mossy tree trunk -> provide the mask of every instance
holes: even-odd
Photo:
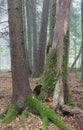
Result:
[[[55,23],[53,39],[52,41],[53,41],[51,46],[49,50],[50,51],[46,56],[46,62],[45,69],[43,74],[40,78],[39,84],[43,85],[42,86],[41,92],[39,96],[39,100],[40,98],[41,100],[47,98],[46,96],[48,96],[48,92],[55,89],[53,101],[53,107],[55,110],[58,106],[59,105],[63,105],[63,104],[68,102],[69,91],[67,78],[68,66],[68,57],[69,41],[68,37],[69,37],[67,32],[69,27],[69,18],[70,10],[71,0],[63,0],[65,1],[58,0],[56,3],[56,8]],[[66,99],[64,98],[65,96],[66,94]],[[67,95],[68,93],[68,97]]]
[[[64,103],[69,105],[73,105],[71,94],[68,82],[68,66],[69,52],[69,31],[68,29],[66,36],[64,38],[64,53],[63,57],[62,70],[62,76],[63,86],[64,88],[63,87],[64,93]]]
[[[47,48],[46,61],[44,67],[44,71],[42,75],[41,76],[36,88],[39,86],[39,87],[42,86],[41,89],[41,93],[40,93],[38,98],[41,100],[45,100],[48,96],[48,92],[53,91],[55,86],[56,74],[55,66],[57,65],[55,65],[56,61],[56,57],[55,59],[56,55],[56,50],[50,51],[51,46],[52,48],[53,36],[54,32],[55,20],[56,4],[56,0],[52,0],[52,8],[50,22],[50,28],[49,39]]]

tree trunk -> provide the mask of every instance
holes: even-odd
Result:
[[[81,18],[82,30],[82,54],[81,58],[82,56],[81,61],[81,67],[82,75],[81,79],[83,80],[83,1],[81,0]]]
[[[44,0],[43,5],[43,9],[41,21],[40,35],[39,40],[39,62],[38,60],[39,64],[39,72],[41,75],[44,69],[44,65],[45,55],[46,44],[47,40],[47,31],[48,21],[49,7],[49,0]]]
[[[32,6],[31,7],[32,11],[33,25],[33,76],[37,77],[38,76],[39,76],[38,61],[38,52],[37,39],[37,30],[36,17],[36,0],[32,0]]]
[[[25,51],[24,46],[24,35],[23,26],[22,13],[19,12],[22,12],[22,2],[21,4],[20,0],[16,1],[18,0],[8,0],[9,12],[8,11],[9,15],[9,22],[10,34],[10,38],[11,54],[11,60],[12,76],[12,83],[13,91],[12,98],[12,102],[18,106],[20,108],[21,108],[25,105],[24,104],[27,94],[31,92],[31,91],[28,78],[26,63]]]
[[[39,100],[40,98],[41,100],[46,98],[50,95],[48,95],[50,89],[50,93],[54,90],[54,86],[55,88],[53,100],[53,107],[55,110],[58,106],[59,105],[63,105],[64,103],[68,103],[70,98],[70,93],[69,91],[67,77],[68,57],[69,41],[67,41],[68,39],[68,34],[66,37],[66,34],[68,30],[69,26],[69,22],[70,6],[71,0],[63,0],[65,1],[58,0],[56,4],[56,20],[55,24],[54,33],[53,42],[49,50],[50,51],[46,56],[46,60],[45,69],[43,74],[40,79],[39,84],[41,84],[42,85],[41,92],[39,96]],[[65,40],[63,40],[65,39],[63,38],[67,39]],[[64,41],[65,41],[67,42],[63,43],[65,42]],[[66,95],[66,100],[65,98]],[[68,97],[67,95],[68,93]]]
[[[50,19],[50,24],[49,35],[49,39],[47,49],[47,54],[49,52],[50,48],[52,45],[54,32],[54,28],[56,20],[55,18],[56,6],[56,0],[52,0],[52,7]]]
[[[30,2],[26,0],[26,13],[27,19],[26,17],[27,23],[27,37],[26,38],[28,39],[26,39],[28,43],[28,49],[27,47],[28,52],[27,56],[28,55],[29,65],[28,69],[29,67],[29,74],[32,74],[33,67],[32,66],[32,55],[33,41],[33,37],[32,39],[33,35],[32,30],[32,25],[33,21],[32,18],[31,7],[29,3]]]
[[[63,84],[64,98],[64,104],[73,105],[72,99],[69,86],[68,79],[68,67],[69,53],[69,31],[68,29],[66,36],[64,38],[64,53],[63,57],[62,70],[62,80]]]
[[[76,58],[71,66],[70,70],[74,70],[73,69],[77,61],[80,56],[82,51],[82,47],[81,47]]]
[[[50,91],[50,93],[54,90],[55,86],[55,82],[56,72],[55,68],[56,58],[56,52],[54,49],[51,53],[50,50],[50,49],[52,46],[53,37],[54,33],[55,19],[56,5],[56,0],[52,0],[52,8],[50,20],[50,30],[49,34],[50,34],[47,48],[46,61],[45,65],[44,66],[44,71],[40,78],[39,82],[38,83],[38,84],[34,90],[34,91],[38,92],[36,91],[40,88],[40,92],[40,93],[37,94],[39,99],[42,100],[44,100],[48,98],[48,94]],[[41,86],[42,86],[41,89],[40,86]]]

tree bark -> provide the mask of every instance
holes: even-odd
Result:
[[[40,35],[39,40],[39,57],[38,55],[39,59],[38,63],[39,61],[38,65],[39,63],[39,72],[41,75],[44,69],[44,65],[45,55],[46,44],[47,40],[47,31],[48,21],[49,7],[49,0],[44,0],[43,5],[43,9],[41,21]]]
[[[58,0],[56,4],[56,21],[54,31],[54,35],[53,39],[52,50],[55,49],[56,49],[56,67],[58,78],[58,83],[59,81],[58,87],[55,86],[54,98],[52,99],[54,99],[53,102],[53,109],[56,109],[58,104],[60,103],[60,105],[64,104],[64,98],[65,100],[64,93],[64,89],[65,91],[63,79],[63,70],[62,65],[63,67],[64,50],[64,37],[65,37],[69,27],[69,18],[70,10],[71,0],[63,0],[65,1]],[[60,90],[58,90],[59,92],[57,96],[56,98],[56,90],[57,92],[56,88]],[[67,73],[66,70],[64,73]],[[56,101],[57,99],[57,103]]]
[[[21,4],[20,0],[16,1],[18,0],[8,0],[8,4],[9,8],[8,12],[9,14],[9,24],[10,34],[10,38],[11,54],[11,60],[12,76],[12,88],[13,86],[12,102],[14,103],[20,108],[22,108],[24,105],[26,95],[31,92],[30,86],[29,84],[28,75],[26,70],[27,70],[26,64],[26,60],[24,44],[24,37],[23,24],[22,13],[19,12],[22,12],[22,2]]]

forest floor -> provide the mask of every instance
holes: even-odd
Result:
[[[0,124],[0,130],[42,130],[42,121],[40,117],[36,115],[30,113],[26,119],[22,119],[22,117],[20,116],[17,117],[16,120],[15,120],[8,124]],[[0,113],[5,111],[11,99],[12,89],[12,84],[11,73],[9,72],[0,72]],[[80,74],[78,73],[74,74],[69,74],[69,84],[71,88],[72,92],[72,95],[75,102],[76,106],[81,107],[79,108],[83,109],[83,86],[81,82],[80,84]],[[78,114],[73,116],[61,116],[59,113],[58,115],[67,125],[70,129],[71,130],[83,130],[83,115]],[[32,90],[34,88],[36,83],[38,80],[38,78],[30,78],[30,82]],[[49,124],[48,130],[61,130],[54,125],[55,124],[50,123]],[[50,107],[52,106],[52,99],[49,99],[49,101],[45,103]]]

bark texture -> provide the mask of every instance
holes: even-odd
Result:
[[[51,48],[52,50],[56,48],[56,69],[58,77],[58,81],[56,81],[60,83],[58,83],[58,87],[55,86],[54,98],[52,99],[54,99],[53,102],[53,109],[56,109],[59,103],[59,105],[60,105],[64,104],[65,94],[65,90],[67,90],[67,89],[64,83],[65,83],[65,82],[63,78],[65,75],[63,75],[63,71],[66,75],[67,72],[62,66],[63,66],[63,61],[67,64],[64,60],[64,50],[65,52],[64,48],[66,47],[64,44],[64,39],[66,35],[67,31],[69,27],[69,20],[70,10],[71,0],[67,0],[61,1],[63,0],[58,0],[56,3],[56,17],[55,15],[56,21],[54,31],[54,35],[53,39],[52,48]],[[56,95],[57,89],[58,91],[59,92],[57,96]],[[57,103],[56,101],[57,99]]]
[[[11,59],[12,75],[12,88],[13,86],[12,102],[14,102],[18,107],[22,108],[24,105],[26,95],[31,91],[30,87],[27,73],[26,60],[24,44],[24,38],[23,25],[22,12],[21,14],[22,10],[22,2],[19,1],[21,0],[8,0],[8,4],[9,10],[8,9],[9,17],[9,24],[10,34],[10,38],[11,54]]]

